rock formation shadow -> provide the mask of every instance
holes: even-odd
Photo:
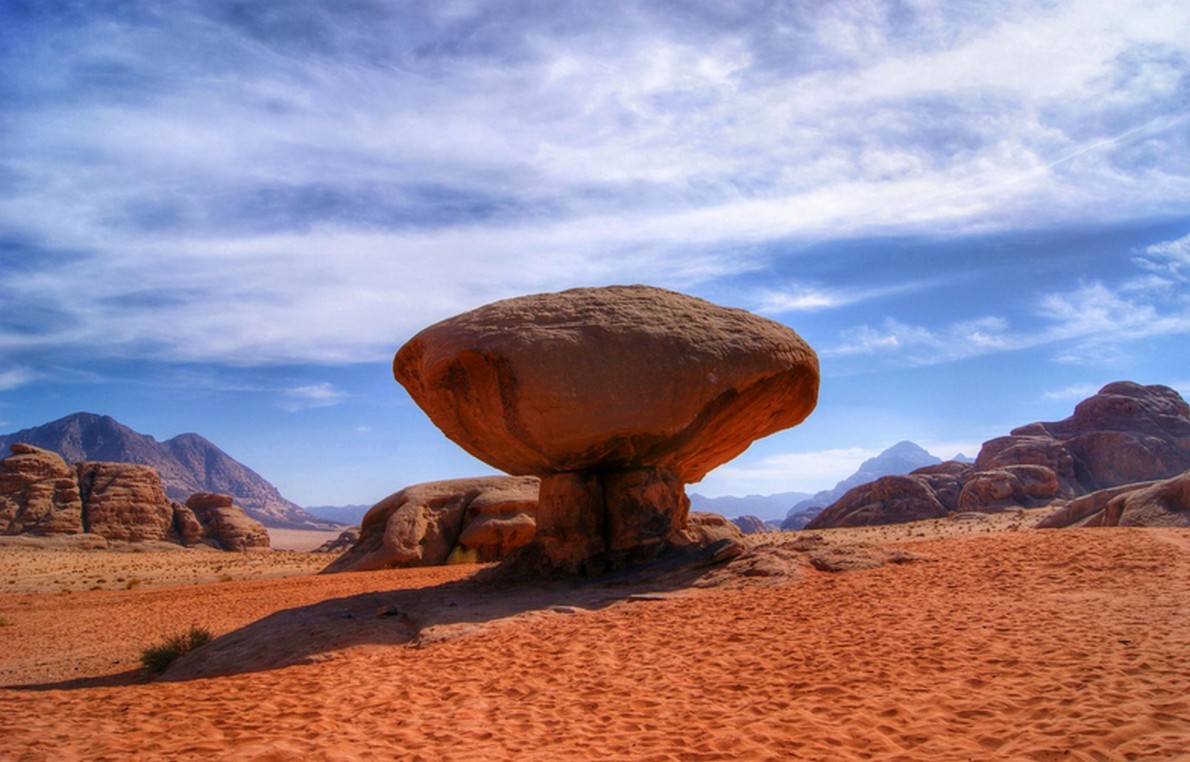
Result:
[[[22,691],[74,690],[79,689],[120,687],[147,683],[152,678],[142,669],[133,669],[118,673],[95,676],[75,678],[45,683],[19,684],[0,686],[3,690]]]
[[[697,554],[672,554],[647,565],[623,570],[597,579],[511,580],[497,568],[483,570],[468,578],[429,587],[366,593],[279,611],[219,637],[179,659],[156,680],[180,681],[273,670],[332,659],[336,652],[359,646],[399,646],[421,648],[468,634],[497,621],[532,615],[564,615],[599,609],[624,600],[646,600],[695,587],[705,577],[721,570],[724,563],[704,552]]]

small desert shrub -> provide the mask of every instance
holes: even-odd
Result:
[[[0,627],[15,626],[15,621],[8,617],[0,614]]]
[[[141,655],[141,663],[149,671],[155,673],[161,673],[175,660],[182,655],[207,643],[212,639],[212,634],[207,630],[192,624],[189,630],[170,636],[162,644],[145,649]]]

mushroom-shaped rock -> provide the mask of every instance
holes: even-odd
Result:
[[[571,571],[595,571],[606,561],[645,559],[668,541],[681,541],[689,508],[683,486],[740,454],[756,439],[800,423],[815,407],[819,380],[817,356],[792,329],[742,310],[725,308],[686,295],[646,286],[616,286],[528,296],[497,302],[437,323],[419,333],[397,352],[393,374],[441,430],[471,454],[504,472],[542,477],[535,546],[550,566]]]

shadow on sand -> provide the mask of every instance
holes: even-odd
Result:
[[[119,673],[90,677],[84,677],[44,683],[6,685],[0,687],[5,690],[25,691],[72,690],[78,689],[120,687],[151,682],[153,676],[142,669],[134,669]]]
[[[647,600],[673,596],[707,581],[725,562],[705,553],[679,553],[667,555],[650,564],[612,573],[594,580],[515,580],[499,567],[482,570],[469,578],[429,587],[367,593],[279,611],[222,636],[176,661],[157,681],[179,681],[270,670],[328,660],[338,651],[364,645],[426,647],[464,635],[492,622],[535,614],[568,614],[597,609],[625,600]]]

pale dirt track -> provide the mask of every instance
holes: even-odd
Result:
[[[627,598],[640,588],[519,588],[502,597],[449,584],[474,570],[468,567],[241,581],[173,588],[0,595],[0,612],[14,623],[0,629],[0,683],[42,685],[0,691],[0,759],[674,759],[1186,760],[1190,742],[1190,559],[1187,530],[1095,529],[1007,532],[905,543],[919,561],[835,574],[806,569],[792,577]],[[131,669],[141,648],[167,630],[195,621],[223,635],[212,652],[236,675],[140,685]],[[429,623],[444,634],[415,647],[398,642]],[[387,600],[415,617],[377,617]]]

